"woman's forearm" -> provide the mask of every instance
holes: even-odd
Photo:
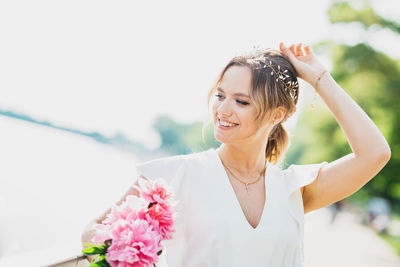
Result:
[[[329,73],[325,73],[319,82],[318,87],[318,92],[321,97],[332,113],[343,131],[353,152],[356,157],[361,157],[375,159],[377,158],[390,156],[390,148],[386,140],[380,131],[374,123],[355,101],[336,83]]]
[[[96,234],[96,230],[94,229],[93,228],[94,225],[98,223],[97,220],[93,220],[87,225],[83,232],[81,236],[82,247],[85,248],[84,243],[92,243],[92,239],[95,235]],[[86,255],[87,260],[88,260],[90,263],[95,256],[96,255],[90,256],[92,255]]]

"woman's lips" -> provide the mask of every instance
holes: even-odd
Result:
[[[231,123],[236,125],[232,126],[224,126],[220,123],[220,119],[218,119],[218,128],[220,129],[227,130],[235,128],[237,126],[239,125],[234,123]]]

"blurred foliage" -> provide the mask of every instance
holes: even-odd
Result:
[[[350,2],[341,2],[334,2],[328,10],[328,16],[331,23],[349,23],[353,22],[360,23],[364,28],[377,27],[386,28],[398,33],[400,33],[400,24],[395,21],[388,20],[378,15],[368,3],[366,0],[363,7],[359,9],[356,9],[351,6]]]
[[[161,140],[161,144],[160,149],[173,155],[180,154],[187,154],[206,150],[212,147],[216,148],[219,147],[219,142],[215,140],[212,126],[210,127],[204,126],[204,135],[202,134],[203,122],[196,122],[188,124],[175,122],[175,121],[167,116],[158,116],[153,124],[153,128],[159,133]]]
[[[400,107],[398,103],[400,99],[400,60],[391,58],[384,53],[376,50],[368,44],[361,43],[351,46],[330,41],[325,41],[314,45],[313,50],[318,54],[328,54],[333,62],[333,67],[331,74],[337,82],[368,115],[382,132],[391,147],[392,157],[388,164],[370,181],[360,190],[348,198],[361,204],[366,204],[370,196],[378,196],[386,198],[390,201],[394,210],[400,212],[400,150]],[[352,152],[345,136],[342,130],[326,105],[319,105],[314,109],[305,107],[300,115],[295,134],[291,139],[291,145],[285,159],[285,163],[305,164],[326,161],[331,162]],[[202,123],[198,122],[191,124],[180,124],[165,116],[158,118],[154,124],[154,128],[159,132],[162,140],[161,148],[172,154],[183,154],[205,150],[211,147],[218,147],[219,143],[214,139],[212,126],[205,128],[204,140],[202,136]],[[389,29],[396,34],[400,34],[400,26],[398,22],[388,20],[377,14],[367,2],[362,8],[356,9],[347,2],[334,2],[327,11],[331,23],[340,23],[344,25],[348,23],[357,23],[361,25],[360,31],[366,30]]]

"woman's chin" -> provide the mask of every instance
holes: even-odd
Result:
[[[215,134],[214,137],[218,142],[223,143],[231,143],[232,141],[232,139],[230,138],[225,137],[227,136],[218,135],[220,134]]]

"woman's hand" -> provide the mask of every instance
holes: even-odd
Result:
[[[310,46],[302,46],[302,42],[296,45],[292,44],[288,49],[281,41],[280,46],[280,51],[289,58],[290,61],[295,68],[298,74],[298,77],[304,80],[310,84],[315,88],[316,84],[315,83],[318,76],[325,70],[324,66],[323,66],[312,52]]]

